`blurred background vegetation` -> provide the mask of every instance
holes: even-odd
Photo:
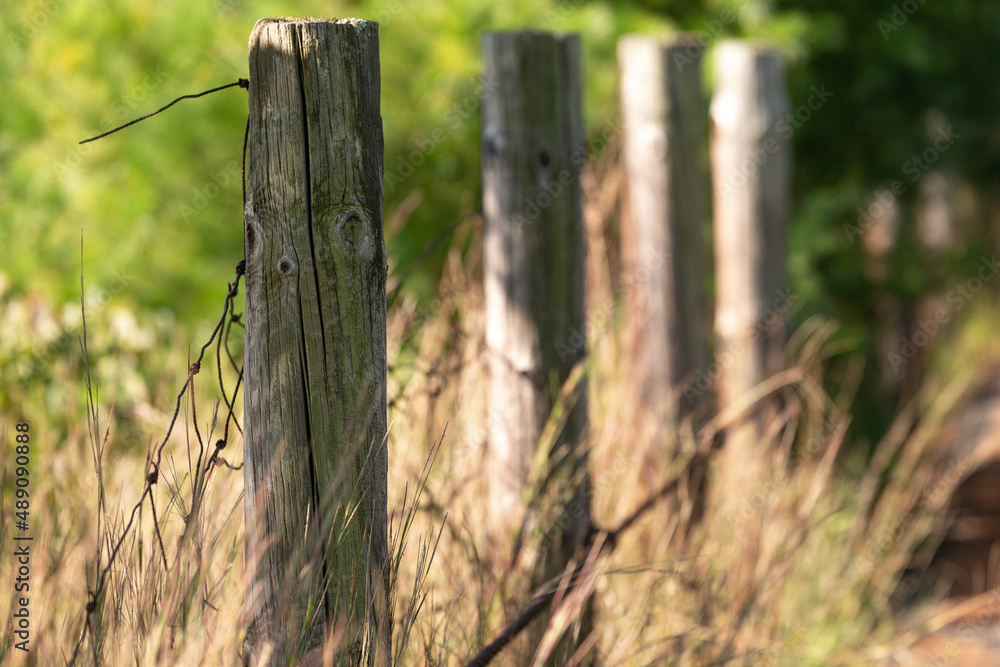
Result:
[[[819,87],[833,95],[794,130],[794,209],[788,265],[793,292],[800,296],[798,322],[818,312],[837,319],[843,359],[877,357],[872,329],[879,292],[893,293],[904,312],[912,311],[919,294],[948,288],[996,250],[1000,134],[1000,4],[968,1],[871,3],[860,0],[646,0],[616,3],[587,1],[379,0],[360,2],[221,0],[154,3],[137,0],[33,0],[0,4],[0,79],[5,85],[0,111],[0,270],[8,297],[29,295],[57,309],[80,298],[80,257],[90,299],[140,314],[139,321],[197,329],[217,316],[227,283],[243,254],[239,173],[247,93],[235,88],[177,106],[161,116],[84,147],[76,142],[152,110],[183,94],[194,93],[247,76],[247,38],[256,19],[270,15],[361,16],[381,22],[382,106],[385,134],[386,232],[391,264],[390,284],[426,303],[432,301],[449,243],[424,248],[480,208],[478,95],[481,33],[489,29],[522,28],[580,32],[584,36],[587,122],[593,146],[617,118],[615,44],[623,33],[693,31],[711,48],[720,38],[743,37],[772,41],[787,57],[791,107],[800,107]],[[912,160],[930,146],[942,126],[959,137],[935,161],[932,169],[949,174],[959,242],[931,257],[915,240]],[[885,284],[875,290],[864,270],[864,250],[849,231],[877,187],[902,179],[900,235]],[[901,397],[877,392],[877,363],[868,363],[853,426],[870,443],[882,434]],[[19,355],[17,344],[3,350],[6,362]],[[9,381],[33,377],[23,366]],[[51,345],[76,347],[74,336]],[[711,67],[705,67],[706,86],[711,93]]]
[[[193,348],[208,339],[243,251],[240,164],[247,110],[246,91],[235,88],[179,104],[166,113],[92,144],[77,143],[186,95],[234,81],[247,73],[247,40],[256,19],[266,16],[356,16],[380,21],[385,159],[385,231],[390,260],[390,361],[414,361],[412,374],[394,367],[389,380],[397,414],[390,489],[402,489],[445,423],[451,424],[443,458],[446,482],[434,488],[443,508],[464,516],[450,460],[475,459],[488,426],[479,372],[481,296],[476,288],[480,239],[479,97],[482,31],[525,28],[581,32],[584,46],[588,137],[595,156],[589,175],[599,180],[615,170],[617,107],[616,41],[625,33],[695,32],[708,46],[705,111],[712,91],[712,47],[727,37],[772,42],[786,57],[791,108],[809,117],[794,124],[794,202],[787,267],[797,309],[789,326],[815,332],[815,314],[836,324],[804,368],[821,368],[832,397],[849,396],[844,472],[819,496],[815,466],[802,465],[782,490],[787,516],[799,519],[800,495],[835,519],[792,529],[779,543],[803,544],[785,588],[771,588],[770,629],[759,634],[760,613],[745,632],[769,639],[774,654],[790,653],[790,664],[829,664],[830,647],[860,647],[889,636],[887,600],[908,556],[929,533],[936,507],[927,510],[918,496],[942,475],[894,453],[866,456],[898,415],[899,438],[927,414],[928,425],[910,438],[922,448],[957,395],[942,379],[991,372],[986,355],[997,319],[996,284],[951,303],[945,295],[964,287],[1000,245],[1000,3],[837,0],[636,0],[618,3],[590,1],[380,0],[361,2],[195,0],[27,0],[0,6],[0,422],[29,418],[36,438],[33,519],[44,555],[35,571],[51,656],[59,656],[78,624],[92,563],[102,538],[94,512],[94,481],[86,443],[101,440],[85,419],[80,301],[82,258],[91,363],[102,421],[115,427],[106,455],[110,508],[131,506],[140,496],[144,446],[162,439]],[[594,376],[594,469],[604,471],[595,510],[599,518],[620,516],[635,505],[637,489],[615,420],[619,386],[608,381],[618,360],[598,343]],[[445,601],[428,614],[459,619],[456,655],[477,646],[500,625],[491,587],[466,589],[461,552],[441,547]],[[880,332],[911,339],[929,294],[944,298],[949,320],[886,391]],[[899,181],[898,239],[876,272],[858,233],[876,192]],[[930,173],[946,178],[952,239],[935,249],[920,241],[917,220]],[[641,595],[668,594],[671,604],[649,603],[668,615],[678,607],[677,586],[664,587],[639,579],[608,585],[619,601],[605,617],[619,620]],[[721,638],[743,620],[706,612],[697,603],[677,623]],[[241,561],[242,525],[237,511],[224,527],[233,552],[212,552],[219,573]],[[690,588],[718,611],[726,580],[706,565]],[[239,508],[242,473],[227,471],[234,483],[221,485],[226,507]],[[853,579],[837,576],[833,562],[856,569],[864,545],[872,566]],[[618,208],[603,222],[614,266]],[[628,655],[630,636],[610,621],[606,633]],[[219,655],[232,659],[238,627],[219,643]],[[655,524],[635,542],[656,545],[664,528]],[[239,593],[215,593],[238,618]],[[191,638],[204,635],[200,616],[185,617]],[[205,377],[196,395],[207,407],[215,398]],[[3,503],[10,497],[6,457],[0,464]],[[948,127],[954,138],[943,151],[934,142]],[[189,649],[191,664],[207,655],[196,641]],[[818,89],[830,97],[816,108],[807,105]],[[437,371],[441,358],[466,371]],[[800,642],[811,663],[789,649]],[[870,511],[884,495],[888,511]],[[667,635],[673,626],[644,623]],[[239,358],[239,331],[229,343]],[[0,659],[11,649],[0,637]],[[11,529],[0,517],[0,538]]]

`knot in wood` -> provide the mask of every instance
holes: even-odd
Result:
[[[364,209],[359,206],[348,206],[338,209],[327,215],[332,215],[331,225],[333,236],[330,240],[332,244],[340,248],[344,254],[362,262],[372,261],[375,256],[375,242],[370,219]]]
[[[361,215],[357,210],[350,210],[343,213],[339,218],[336,224],[344,243],[345,247],[352,249],[357,249],[367,243],[367,230]]]
[[[503,149],[504,144],[500,130],[495,126],[490,126],[483,132],[482,143],[482,152],[484,160],[492,159]]]
[[[290,257],[284,256],[279,259],[277,266],[277,270],[282,274],[287,276],[294,273],[296,266],[294,261]]]
[[[264,230],[256,213],[253,203],[252,195],[248,195],[248,200],[244,208],[245,253],[246,257],[244,261],[244,271],[247,268],[245,262],[249,261],[252,267],[257,267],[258,271],[260,265],[253,263],[259,258],[261,243],[264,238]]]

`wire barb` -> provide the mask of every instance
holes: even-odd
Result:
[[[212,93],[231,87],[237,86],[249,90],[249,80],[241,78],[235,82],[207,90],[197,94],[184,95],[177,98],[168,104],[159,109],[99,135],[80,141],[79,144],[85,144],[102,138],[126,128],[161,112],[169,108],[181,100],[197,98]]]

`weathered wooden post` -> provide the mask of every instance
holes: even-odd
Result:
[[[634,427],[645,436],[661,440],[669,436],[670,426],[699,403],[703,390],[692,384],[705,372],[708,338],[705,296],[707,261],[703,230],[707,219],[708,177],[701,151],[707,133],[701,79],[701,46],[693,38],[661,39],[635,35],[622,38],[618,44],[620,107],[628,214],[622,223],[622,254],[627,277],[628,338],[631,357],[627,373],[635,398],[630,402],[635,412]],[[690,384],[680,397],[677,390],[685,383]]]
[[[493,32],[483,36],[485,78],[492,84],[482,106],[482,135],[485,232],[484,273],[487,316],[486,337],[490,371],[490,411],[499,417],[489,436],[488,455],[491,478],[490,507],[497,526],[510,530],[523,495],[538,438],[561,386],[585,351],[581,345],[569,352],[556,344],[569,339],[571,332],[584,332],[583,293],[583,232],[579,172],[585,158],[581,97],[580,37],[527,32]],[[585,399],[580,398],[564,431],[563,443],[579,438],[586,421]]]
[[[245,212],[246,289],[245,410],[245,505],[248,562],[254,577],[247,601],[249,628],[244,644],[244,663],[258,664],[270,641],[278,659],[318,647],[333,630],[347,630],[339,650],[356,665],[363,653],[366,664],[389,665],[391,621],[387,601],[387,508],[385,283],[387,267],[382,231],[382,175],[383,151],[377,23],[362,20],[262,19],[255,25],[249,41],[250,105],[248,197]]]
[[[865,276],[871,284],[874,294],[875,319],[871,324],[874,333],[878,355],[877,365],[879,374],[882,394],[894,404],[898,399],[907,364],[901,355],[901,340],[905,337],[901,305],[897,295],[889,287],[891,256],[897,244],[900,218],[900,206],[896,195],[891,188],[878,188],[866,208],[860,212],[857,227],[845,226],[850,241],[854,242],[859,236],[866,253]]]
[[[782,318],[773,304],[787,300],[785,269],[785,249],[790,200],[791,147],[786,116],[789,110],[782,59],[777,52],[740,42],[725,42],[716,51],[717,89],[710,108],[713,127],[711,150],[713,177],[716,277],[717,284],[716,325],[720,379],[718,388],[721,409],[745,395],[768,375],[768,352],[772,351]]]
[[[485,78],[490,85],[482,106],[482,158],[485,228],[484,271],[490,414],[496,416],[488,438],[485,472],[489,475],[489,511],[493,536],[507,535],[520,524],[529,472],[542,429],[571,370],[585,353],[584,345],[565,346],[565,342],[584,333],[584,236],[579,171],[586,158],[582,114],[582,80],[579,36],[529,32],[492,32],[483,36]],[[586,391],[582,390],[554,446],[568,446],[569,476],[583,479],[559,517],[548,517],[550,565],[558,571],[572,550],[580,546],[589,528],[589,484],[585,475],[586,455],[581,446],[587,418]]]
[[[717,353],[711,370],[718,374],[717,391],[720,411],[749,397],[751,390],[779,368],[785,314],[793,300],[785,285],[785,240],[789,214],[791,161],[790,133],[782,131],[790,107],[785,92],[784,63],[777,52],[741,42],[725,42],[715,51],[717,87],[711,106],[712,133],[711,158],[713,175]],[[770,453],[762,449],[760,417],[768,411],[755,409],[727,432],[716,479],[713,503],[736,534],[734,546],[745,551],[739,563],[750,571],[734,574],[731,579],[738,596],[751,580],[756,560],[760,510],[750,501],[760,490]]]

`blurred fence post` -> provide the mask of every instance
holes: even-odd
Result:
[[[785,242],[789,213],[791,164],[790,136],[780,130],[790,108],[786,95],[784,65],[779,53],[741,42],[726,42],[715,49],[717,88],[711,106],[712,131],[711,154],[713,180],[717,350],[713,367],[718,373],[716,383],[720,411],[741,401],[750,401],[753,388],[779,369],[782,354],[784,316],[793,300],[785,284]],[[760,418],[767,412],[756,407],[748,411],[745,418],[727,429],[726,442],[722,450],[716,489],[724,516],[732,522],[760,512],[745,509],[758,488],[770,459],[761,442]],[[755,529],[749,524],[736,531],[755,542]],[[756,565],[747,558],[747,568]]]
[[[246,603],[250,625],[244,645],[244,663],[258,664],[268,642],[275,643],[271,664],[282,663],[299,645],[308,650],[320,645],[337,620],[348,630],[341,647],[355,665],[363,652],[367,664],[389,665],[391,622],[387,601],[387,520],[385,252],[382,234],[382,181],[383,143],[379,101],[378,24],[354,19],[339,20],[262,19],[254,26],[249,44],[250,105],[248,194],[245,212],[246,287],[245,414],[245,504],[248,564],[254,575]],[[334,559],[330,541],[339,542]]]
[[[695,381],[695,373],[705,371],[708,341],[705,295],[707,261],[703,230],[707,219],[708,175],[701,153],[706,137],[705,107],[701,84],[701,46],[689,37],[670,42],[643,36],[626,36],[619,41],[620,107],[628,214],[622,219],[622,251],[628,289],[628,346],[631,356],[627,372],[628,384],[636,397],[629,401],[635,411],[633,425],[642,435],[663,443],[679,419],[701,402],[696,386],[678,395],[682,383]]]
[[[535,447],[568,448],[567,464],[561,467],[575,483],[573,495],[560,517],[538,517],[552,552],[564,555],[581,544],[589,527],[589,485],[586,475],[586,456],[581,446],[587,418],[586,393],[581,381],[574,404],[562,415],[565,422],[554,443],[539,443],[543,429],[575,364],[584,357],[584,235],[579,171],[586,158],[584,142],[580,37],[532,32],[495,32],[483,34],[485,79],[491,84],[482,106],[482,158],[485,227],[484,270],[486,313],[486,343],[489,367],[489,412],[497,417],[489,430],[485,471],[489,478],[489,512],[492,535],[503,536],[518,528],[533,463],[546,456]]]
[[[872,193],[872,199],[860,214],[856,226],[848,229],[849,239],[853,244],[859,237],[865,252],[865,276],[871,286],[875,312],[875,318],[871,323],[878,355],[877,364],[882,395],[894,404],[898,401],[907,364],[901,356],[901,340],[905,339],[904,315],[900,301],[890,288],[890,259],[897,245],[900,223],[900,207],[896,194],[889,188],[879,188]]]

